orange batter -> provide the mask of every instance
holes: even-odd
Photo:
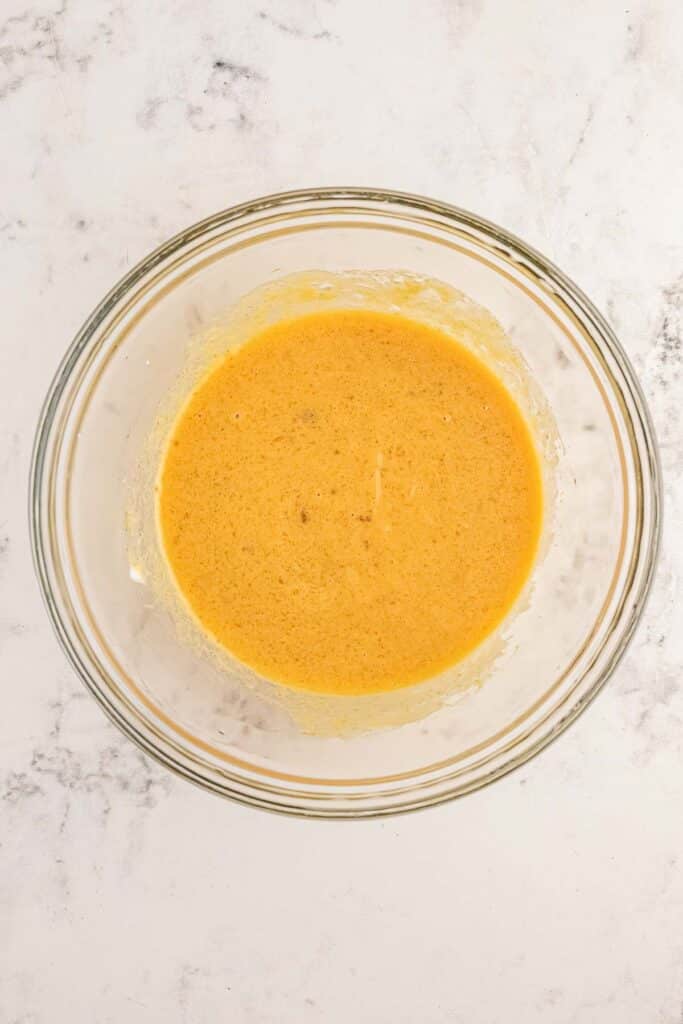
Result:
[[[527,579],[537,549],[542,515],[542,491],[538,459],[522,414],[502,384],[477,358],[440,331],[398,315],[338,309],[272,325],[226,359],[193,391],[174,428],[161,471],[158,512],[164,549],[179,588],[204,630],[266,678],[302,689],[339,694],[361,694],[403,687],[435,674],[468,653],[500,623]]]

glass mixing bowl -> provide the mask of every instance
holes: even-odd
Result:
[[[634,372],[607,324],[581,291],[535,251],[497,227],[454,207],[411,195],[359,189],[322,189],[271,196],[230,209],[183,231],[136,266],[101,302],[74,340],[55,377],[39,420],[31,477],[30,514],[35,564],[50,617],[73,667],[113,721],[146,752],[177,773],[213,791],[269,809],[315,816],[367,816],[420,807],[472,791],[519,765],[559,734],[596,694],[622,656],[642,609],[653,573],[659,532],[660,482],[653,430]],[[423,718],[383,730],[340,736],[310,735],[278,707],[184,642],[166,609],[130,571],[123,494],[163,398],[179,376],[199,326],[212,323],[245,294],[281,276],[300,271],[376,270],[401,269],[447,282],[490,310],[504,327],[550,404],[560,441],[553,526],[526,606],[501,628],[506,642],[485,683],[468,689]]]

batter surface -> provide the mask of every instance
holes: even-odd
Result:
[[[175,424],[160,473],[158,515],[164,550],[178,587],[202,627],[240,659],[271,680],[302,689],[339,694],[360,694],[398,688],[427,678],[465,656],[502,621],[528,577],[538,545],[542,515],[541,468],[527,427],[511,395],[483,363],[444,333],[398,315],[338,309],[276,324],[227,357],[194,390]]]

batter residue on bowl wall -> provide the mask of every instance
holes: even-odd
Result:
[[[255,292],[193,347],[188,373],[161,417],[152,446],[156,457],[156,557],[136,546],[150,578],[166,577],[158,592],[175,590],[173,602],[209,646],[252,668],[258,676],[300,692],[283,699],[316,732],[391,723],[419,716],[462,686],[476,684],[497,647],[494,631],[520,598],[539,548],[544,506],[551,495],[552,440],[547,410],[499,325],[486,311],[446,285],[397,272],[295,275]]]

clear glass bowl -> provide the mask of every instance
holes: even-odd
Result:
[[[584,295],[550,263],[507,232],[458,209],[416,196],[360,189],[320,189],[268,197],[227,210],[184,231],[141,262],[103,299],[76,337],[57,372],[38,424],[31,478],[30,515],[35,563],[50,617],[72,665],[113,721],[146,752],[177,773],[213,791],[265,808],[314,816],[367,816],[420,807],[472,791],[524,762],[562,731],[594,697],[621,657],[641,612],[653,573],[659,532],[660,486],[656,448],[649,416],[632,368],[607,324]],[[493,313],[511,336],[552,409],[563,450],[557,468],[555,522],[526,607],[506,625],[505,648],[487,681],[421,719],[393,728],[340,738],[306,734],[283,712],[185,644],[164,607],[130,575],[123,494],[162,399],[180,373],[198,324],[211,322],[252,289],[291,272],[398,268],[441,280],[461,290]]]

